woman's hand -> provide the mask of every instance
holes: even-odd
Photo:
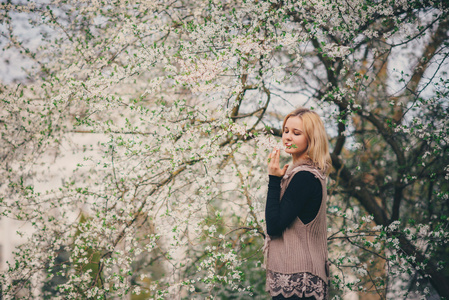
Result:
[[[280,150],[275,148],[269,155],[268,158],[268,171],[269,175],[273,175],[279,177],[283,177],[287,170],[288,166],[288,164],[287,164],[282,168],[284,169],[280,169],[279,162],[280,154]]]

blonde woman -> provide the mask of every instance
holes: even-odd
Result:
[[[283,129],[282,140],[286,153],[290,154],[292,158],[291,166],[286,165],[281,169],[279,164],[280,150],[276,149],[269,154],[268,161],[269,184],[265,214],[266,220],[267,232],[265,253],[266,257],[267,278],[266,289],[274,299],[327,299],[328,293],[327,235],[326,214],[326,201],[327,197],[326,182],[326,177],[331,164],[327,137],[322,120],[316,113],[305,108],[298,108],[285,117],[282,128]]]

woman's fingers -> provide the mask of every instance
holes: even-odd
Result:
[[[279,164],[280,154],[280,150],[275,148],[268,156],[268,171],[270,175],[283,176],[285,173],[284,167],[281,171]]]
[[[278,167],[279,165],[280,152],[279,149],[274,150],[276,151],[275,154],[275,162],[277,165]]]
[[[273,175],[277,176],[282,177],[284,176],[287,170],[289,165],[288,164],[284,165],[282,169],[281,169],[279,164],[280,158],[280,150],[275,148],[272,152],[269,153],[268,158],[268,169],[269,175]]]

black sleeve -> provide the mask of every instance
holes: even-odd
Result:
[[[268,235],[273,236],[280,236],[285,229],[289,226],[300,213],[306,203],[307,204],[313,198],[318,184],[321,191],[321,183],[313,174],[307,171],[300,171],[295,174],[291,180],[283,196],[282,201],[279,201],[281,189],[280,185],[281,181],[281,177],[269,175],[269,181],[265,214],[267,230]]]

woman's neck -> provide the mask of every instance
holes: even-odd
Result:
[[[293,160],[292,162],[294,165],[299,164],[302,162],[310,160],[309,159],[307,154],[303,154],[305,155],[297,156],[293,156],[292,154],[292,160]]]

